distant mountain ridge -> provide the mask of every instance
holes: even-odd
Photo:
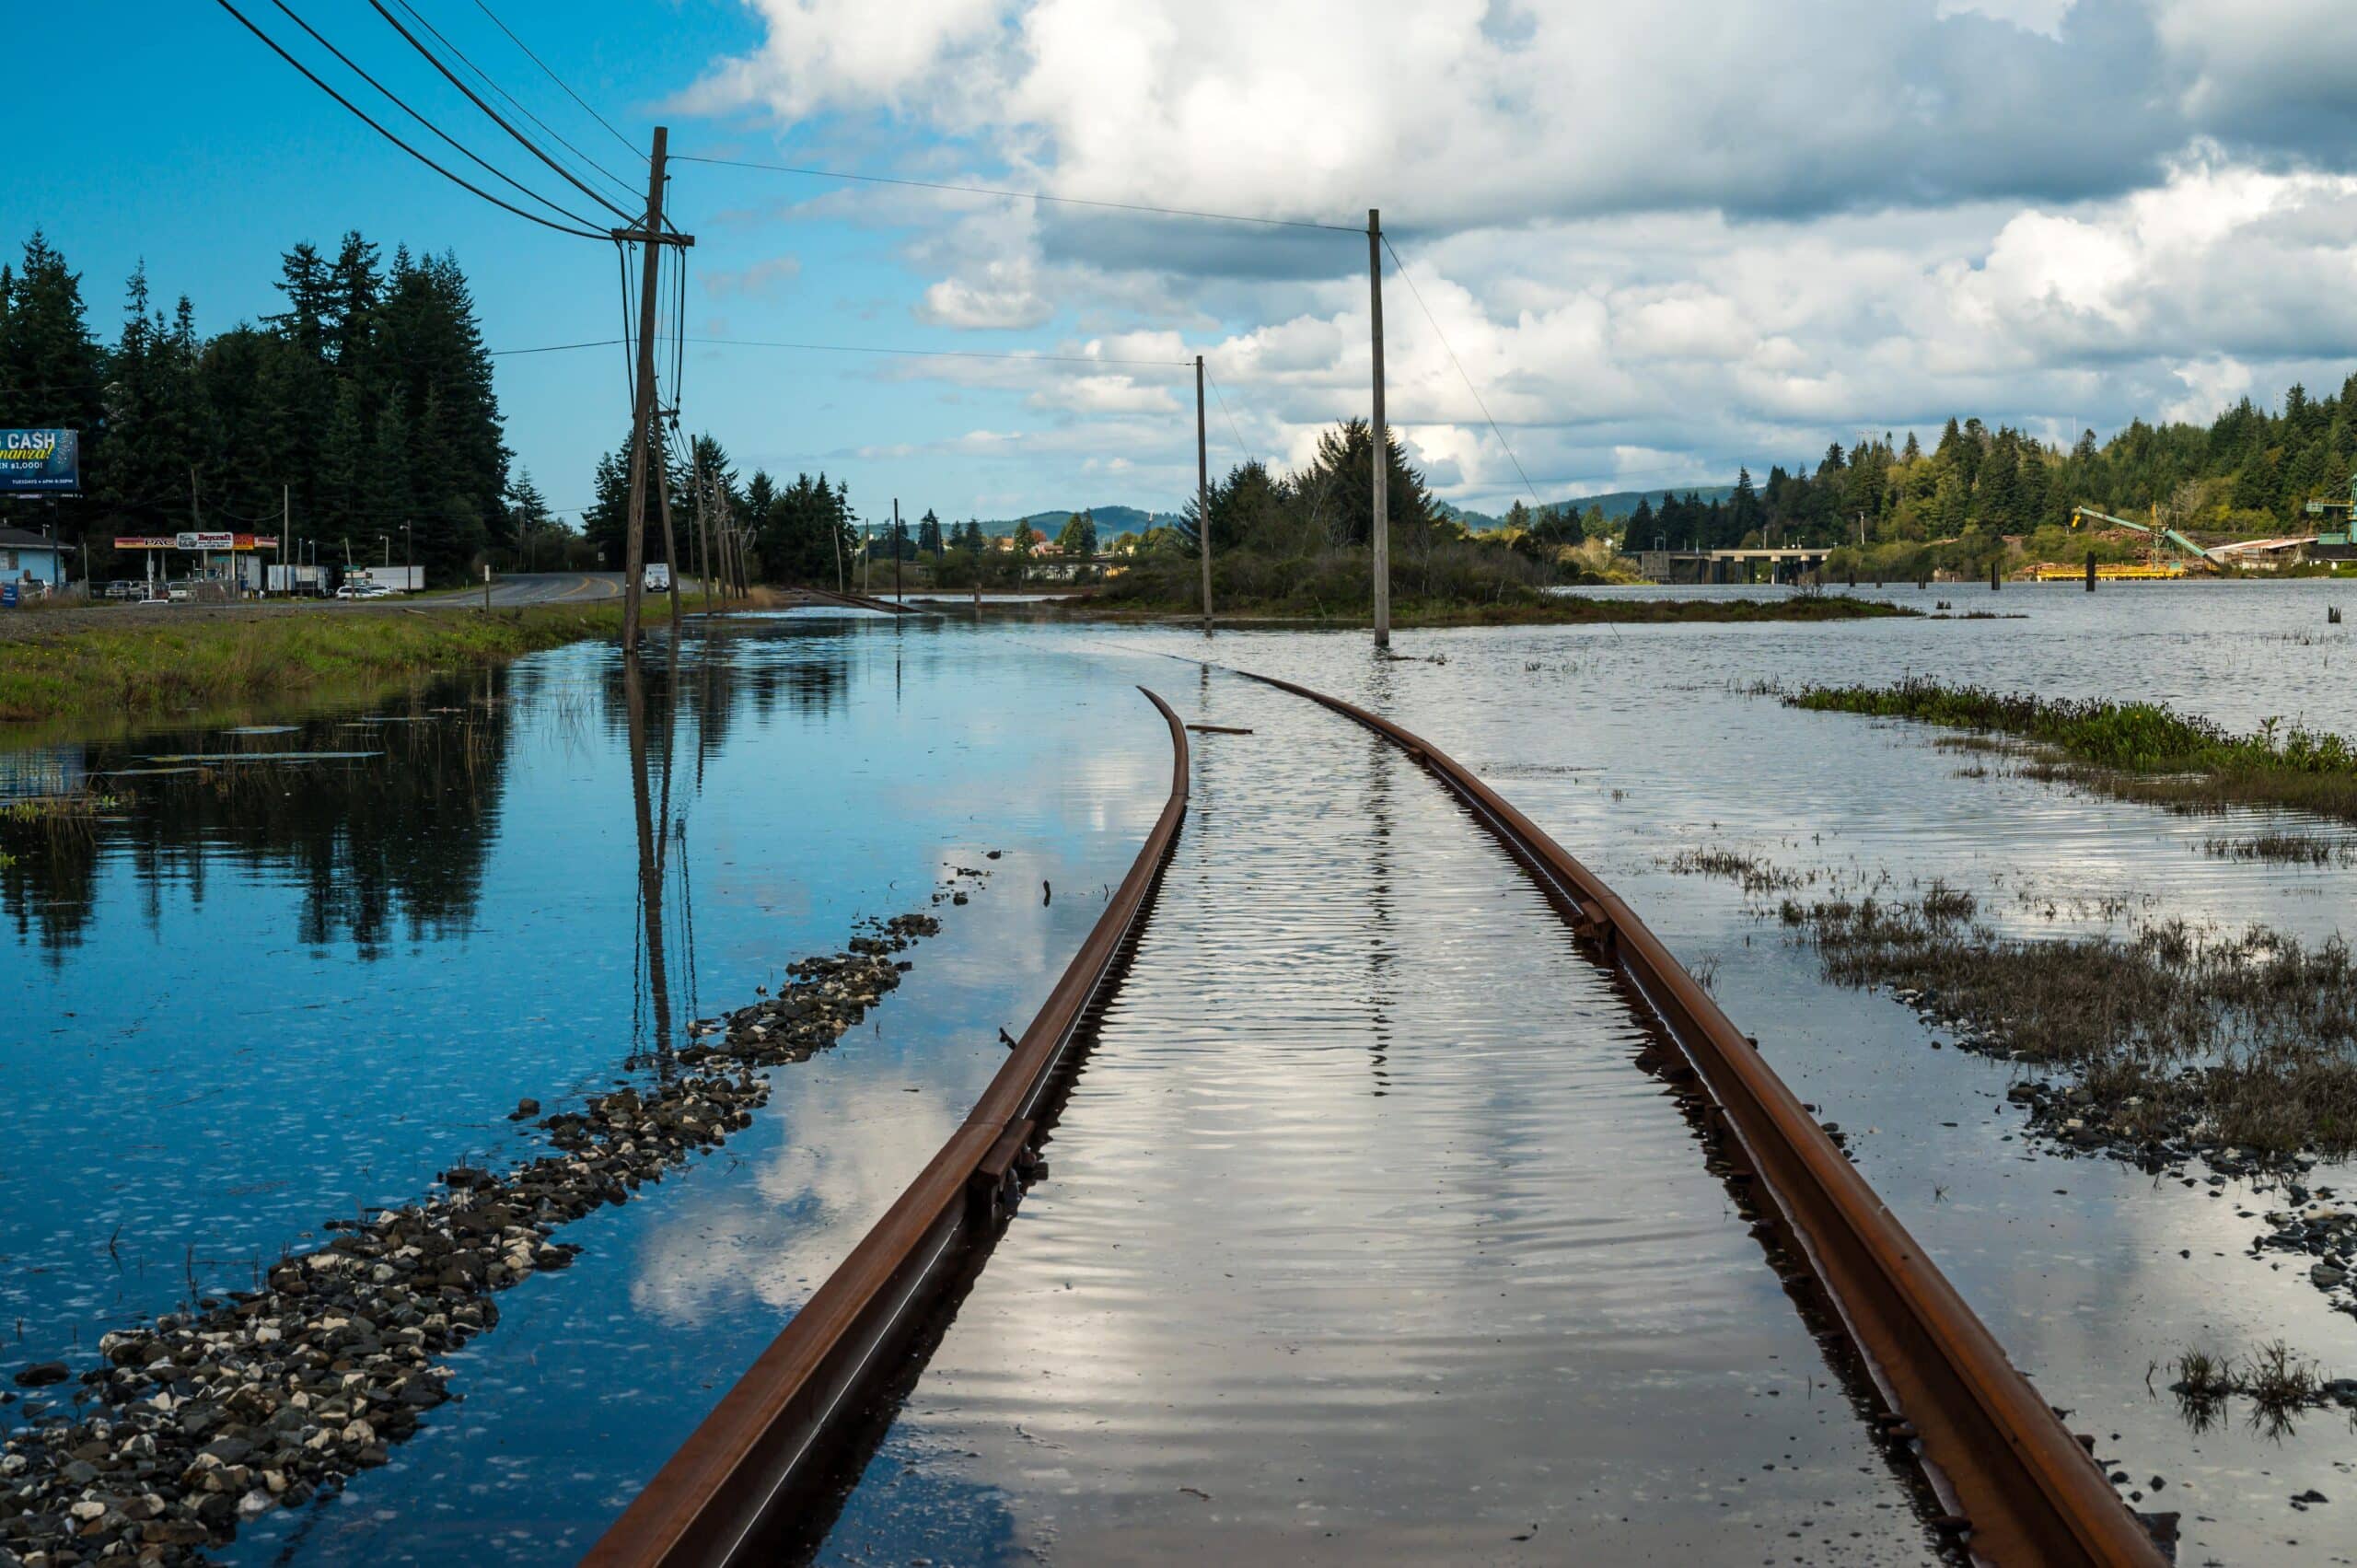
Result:
[[[1607,520],[1620,521],[1631,516],[1641,503],[1649,503],[1657,508],[1666,497],[1695,496],[1706,504],[1729,498],[1736,489],[1732,484],[1699,484],[1643,491],[1620,491],[1585,495],[1545,504],[1541,510],[1559,513],[1568,510],[1584,515],[1592,505],[1600,508]],[[1475,531],[1491,531],[1504,526],[1504,517],[1441,503],[1443,512]]]
[[[1150,528],[1169,526],[1183,520],[1178,514],[1151,512],[1125,505],[1100,505],[1092,507],[1057,508],[1034,513],[1021,518],[982,520],[980,525],[985,533],[994,537],[1009,536],[1019,523],[1027,525],[1054,539],[1073,516],[1084,513],[1093,517],[1100,540],[1142,532]]]
[[[1004,538],[1021,523],[1055,538],[1071,516],[1084,511],[1094,517],[1100,540],[1183,522],[1181,514],[1155,512],[1125,505],[1110,505],[1087,507],[1045,509],[1022,517],[981,520],[981,526],[986,534]],[[1717,484],[1595,494],[1546,504],[1544,511],[1585,513],[1591,506],[1600,507],[1608,520],[1623,521],[1644,501],[1658,508],[1665,497],[1694,495],[1705,503],[1723,500],[1734,494],[1733,484]],[[1490,531],[1504,527],[1504,517],[1440,502],[1440,512],[1476,531]]]

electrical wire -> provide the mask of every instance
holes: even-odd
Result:
[[[639,149],[550,68],[482,0],[473,0],[476,5],[511,41],[580,107],[605,128],[625,147],[644,161],[648,156]]]
[[[679,408],[683,380],[685,352],[685,312],[687,306],[687,275],[688,259],[684,248],[668,246],[674,266],[675,292],[672,317],[672,408]]]
[[[384,86],[334,45],[282,0],[271,0],[276,8],[351,71],[425,129],[473,163],[522,194],[573,223],[586,227],[595,226],[593,221],[565,209],[505,173],[452,137]]]
[[[1240,453],[1248,461],[1257,463],[1259,459],[1246,443],[1215,380],[1206,371],[1206,380],[1220,406]]]
[[[630,196],[635,197],[638,193],[630,183],[596,162],[551,127],[467,55],[414,6],[402,0],[402,8],[431,35],[505,100],[540,129]]]
[[[491,120],[547,167],[627,225],[639,221],[638,216],[618,206],[578,178],[506,121],[467,85],[378,0],[368,0],[368,5],[427,62]],[[400,0],[407,9],[406,0]]]
[[[1511,461],[1534,504],[1544,506],[1514,452],[1488,409],[1472,379],[1465,370],[1436,319],[1422,299],[1404,262],[1386,235],[1383,244],[1426,319],[1482,412],[1485,420]]]
[[[748,168],[824,179],[1041,202],[1120,211],[1342,233],[1364,237],[1365,228],[1306,221],[1057,195],[1040,192],[872,175],[853,172],[675,153],[669,161]]]
[[[623,340],[597,340],[593,341],[485,351],[487,356],[495,357],[530,355],[610,346],[613,343]]]
[[[1191,369],[1192,360],[1167,361],[1151,359],[919,349],[690,336],[686,341],[696,345],[756,347],[795,351],[862,354],[923,358],[959,358],[1046,364],[1068,364],[1104,366],[1143,366]]]
[[[410,145],[350,101],[296,58],[233,5],[230,0],[215,0],[219,5],[272,51],[318,87],[380,135],[450,181],[509,213],[547,228],[579,238],[606,238],[595,229],[569,227],[518,207],[485,191],[446,168]]]
[[[1109,367],[1149,367],[1192,369],[1192,359],[1177,361],[1139,358],[924,349],[726,338],[685,335],[679,341],[695,346],[764,348],[790,351],[859,354],[917,358],[960,358],[1036,364],[1051,364]],[[634,334],[612,340],[598,340],[490,352],[499,354],[528,354],[633,344]],[[633,313],[626,299],[624,315],[626,332],[634,325]]]
[[[617,341],[624,349],[625,384],[629,402],[634,417],[636,407],[636,365],[633,346],[635,339],[631,296],[630,260],[634,247],[631,242],[618,238],[615,242],[621,275],[621,292],[622,324],[622,337]]]

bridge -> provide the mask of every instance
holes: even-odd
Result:
[[[1683,551],[1652,550],[1638,552],[1640,572],[1649,581],[1666,583],[1748,583],[1762,580],[1759,575],[1762,563],[1767,566],[1766,582],[1794,581],[1807,573],[1821,569],[1833,547],[1820,546],[1783,546]]]

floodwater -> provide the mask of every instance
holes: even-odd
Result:
[[[287,733],[179,732],[0,753],[0,794],[97,786],[117,800],[87,837],[6,842],[0,1005],[14,1022],[0,1057],[0,1363],[87,1358],[99,1333],[223,1287],[360,1205],[413,1201],[447,1165],[522,1156],[540,1134],[505,1118],[523,1094],[553,1110],[641,1070],[652,1046],[847,938],[856,917],[921,908],[949,867],[992,871],[872,1020],[831,1052],[778,1072],[772,1104],[724,1152],[567,1229],[577,1264],[501,1295],[502,1324],[451,1358],[460,1395],[339,1499],[248,1528],[231,1561],[560,1562],[575,1559],[955,1125],[1125,870],[1167,785],[1167,734],[1133,683],[1254,736],[1198,736],[1197,798],[1155,919],[1051,1145],[1052,1172],[1017,1215],[826,1548],[841,1561],[1097,1560],[1190,1551],[1495,1560],[1895,1561],[1926,1553],[1910,1486],[1862,1436],[1842,1388],[1655,1079],[1629,1016],[1508,865],[1427,779],[1320,709],[1161,656],[1204,656],[1190,632],[795,617],[737,622],[629,681],[610,649],[576,645],[375,709],[302,715]],[[1368,703],[1450,749],[1607,877],[1712,987],[1798,1092],[1844,1126],[1859,1164],[2030,1375],[2151,1508],[2182,1512],[2185,1563],[2347,1561],[2357,1439],[2339,1413],[2193,1429],[2149,1368],[2195,1346],[2241,1354],[2276,1338],[2339,1375],[2357,1375],[2357,1322],[2252,1240],[2274,1198],[2242,1182],[2189,1188],[2024,1142],[2003,1065],[1950,1049],[1891,997],[1837,990],[1736,886],[1666,869],[1679,848],[1725,846],[1797,871],[1961,884],[2008,930],[2066,933],[2146,917],[2273,923],[2312,940],[2345,930],[2355,870],[2212,860],[2200,841],[2274,826],[2264,813],[2187,819],[1960,764],[1922,728],[1791,711],[1745,692],[1757,680],[1887,681],[1910,673],[2059,695],[2150,696],[2243,728],[2271,717],[2357,734],[2357,649],[2324,612],[2357,591],[2318,584],[1893,588],[1887,598],[2021,619],[1404,632],[1379,664],[1362,633],[1221,633],[1207,656]],[[362,754],[189,763],[229,752]]]
[[[1935,1561],[1908,1488],[1890,1469],[1662,1084],[1634,1063],[1648,1037],[1515,866],[1397,749],[1319,708],[1229,678],[1207,685],[1202,716],[1253,734],[1202,736],[1189,820],[1153,921],[1048,1150],[1053,1173],[1019,1212],[828,1543],[825,1561],[1321,1562],[1744,1560],[1849,1563]]]
[[[505,1117],[526,1095],[555,1112],[637,1074],[695,1017],[750,1002],[796,958],[841,950],[858,917],[932,909],[945,931],[911,950],[908,982],[832,1051],[785,1070],[755,1127],[633,1202],[566,1227],[579,1261],[498,1295],[503,1325],[450,1358],[459,1400],[335,1502],[248,1527],[231,1560],[572,1562],[944,1139],[1003,1057],[994,1031],[1036,1011],[1159,808],[1169,772],[1166,726],[1120,673],[1074,655],[842,617],[749,623],[649,663],[637,696],[610,647],[576,645],[391,705],[301,719],[290,734],[171,734],[12,755],[0,771],[23,794],[87,779],[121,800],[86,841],[25,843],[1,876],[0,1008],[13,1023],[0,1068],[0,1368],[56,1357],[88,1365],[98,1336],[204,1292],[251,1286],[254,1266],[325,1242],[324,1221],[422,1197],[440,1169],[540,1153],[543,1133]],[[230,751],[370,753],[155,773],[157,756]],[[940,876],[959,865],[991,873],[967,906],[929,904]]]

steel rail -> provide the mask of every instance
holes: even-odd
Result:
[[[902,1347],[961,1276],[957,1264],[989,1248],[1019,1199],[1026,1176],[1039,1168],[1035,1143],[1046,1100],[1062,1079],[1082,1024],[1109,993],[1144,923],[1185,815],[1189,796],[1190,748],[1180,718],[1158,694],[1140,687],[1168,725],[1174,756],[1170,794],[1129,872],[1044,1004],[955,1134],[788,1323],[583,1559],[588,1568],[705,1568],[766,1559],[765,1544],[826,1481],[835,1437],[860,1420],[868,1395],[897,1370]]]
[[[918,615],[929,613],[894,601],[876,598],[862,595],[809,587],[798,590],[822,600],[844,606],[899,615]]]
[[[1886,1406],[1885,1434],[1908,1445],[1947,1516],[1938,1522],[1980,1562],[2005,1564],[2105,1564],[2160,1568],[2167,1560],[2145,1527],[1945,1276],[1758,1051],[1651,931],[1605,883],[1469,770],[1411,732],[1362,707],[1283,679],[1238,670],[1250,678],[1326,706],[1392,741],[1449,789],[1526,870],[1558,911],[1651,1007],[1701,1082],[1739,1182],[1764,1189],[1774,1224],[1810,1272]]]

